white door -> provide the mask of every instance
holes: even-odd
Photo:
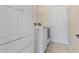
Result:
[[[60,43],[68,44],[68,22],[67,24],[68,20],[67,16],[68,18],[67,12],[68,14],[67,7],[68,6],[51,6],[50,17],[50,25],[53,26],[52,29],[52,33],[53,33],[52,37],[53,37],[52,41]]]
[[[16,39],[17,39],[17,10],[3,6],[0,6],[0,44],[2,44],[9,41]]]

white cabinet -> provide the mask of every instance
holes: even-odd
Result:
[[[21,23],[22,29],[21,27],[22,31],[22,37],[27,35],[28,34],[32,34],[33,32],[33,25],[32,27],[33,23],[32,19],[33,21],[32,15],[26,14],[28,13],[21,12]]]
[[[16,6],[11,5],[9,6],[0,6],[0,52],[13,53],[20,52],[24,51],[22,52],[29,52],[27,53],[32,52],[34,52],[34,36],[33,29],[34,31],[33,26],[33,19],[31,13],[30,15],[30,11],[28,11],[29,13],[29,14],[19,9],[21,8],[18,9],[20,10],[17,10],[18,8],[19,7],[21,6]],[[28,6],[30,7],[26,6],[27,7],[27,11],[29,7],[30,8],[32,7]]]
[[[17,11],[13,9],[7,7],[1,6],[0,7],[0,44],[4,43],[5,42],[11,41],[12,40],[17,39]]]

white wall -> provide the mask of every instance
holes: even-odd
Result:
[[[75,54],[75,52],[79,53],[79,38],[76,37],[77,34],[79,34],[79,5],[71,5],[73,6],[69,6],[69,43],[72,50],[72,52],[74,52]]]
[[[53,26],[52,31],[52,37],[51,41],[61,43],[68,44],[67,30],[67,29],[68,22],[67,24],[68,20],[67,16],[68,18],[67,11],[67,6],[50,6],[48,7],[49,11],[49,22],[50,26]]]

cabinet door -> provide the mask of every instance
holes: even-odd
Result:
[[[13,40],[17,38],[17,11],[13,9],[9,8],[5,6],[0,6],[0,44]]]
[[[21,15],[22,19],[21,18],[22,26],[22,36],[27,36],[29,34],[33,34],[33,20],[32,15],[27,14],[23,12],[22,13]]]

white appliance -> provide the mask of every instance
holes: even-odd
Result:
[[[35,52],[38,53],[44,53],[46,51],[48,43],[48,39],[47,36],[48,38],[47,32],[47,28],[45,27],[39,26],[35,26]]]

